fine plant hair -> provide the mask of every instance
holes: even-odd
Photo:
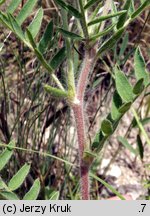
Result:
[[[123,37],[126,29],[144,10],[150,6],[150,0],[143,1],[135,9],[133,0],[127,0],[121,7],[121,9],[117,8],[113,0],[100,1],[98,6],[99,10],[97,10],[97,1],[91,0],[78,0],[76,4],[71,5],[67,1],[59,0],[54,0],[60,12],[60,18],[59,25],[56,27],[51,19],[39,41],[37,42],[36,37],[41,28],[43,16],[43,8],[38,9],[32,22],[23,30],[22,25],[33,9],[37,2],[36,0],[27,0],[24,6],[17,16],[13,15],[18,6],[20,1],[12,0],[5,11],[0,11],[0,23],[6,27],[18,37],[34,54],[41,65],[48,73],[54,85],[49,85],[42,83],[44,90],[53,97],[59,100],[65,100],[68,105],[73,112],[75,121],[78,141],[79,162],[80,184],[80,191],[81,199],[86,200],[90,199],[90,185],[89,180],[90,170],[91,166],[97,157],[98,153],[102,150],[104,144],[115,131],[120,121],[124,115],[131,107],[134,102],[142,92],[146,89],[149,84],[149,75],[146,69],[146,65],[140,47],[136,48],[134,55],[136,85],[132,86],[124,72],[120,69],[119,64],[114,65],[112,72],[112,77],[115,90],[112,100],[111,110],[107,117],[102,121],[100,129],[96,133],[91,144],[89,143],[85,121],[84,101],[85,93],[89,77],[92,74],[97,61],[101,57],[109,50],[112,49],[119,39]],[[54,28],[55,33],[63,37],[64,46],[62,46],[56,55],[49,61],[46,58],[45,54],[48,47],[48,43],[53,43],[54,39]],[[81,44],[84,44],[84,50],[82,56],[82,62],[80,67],[74,67],[74,44],[78,51]],[[64,60],[66,64],[65,70],[66,74],[66,80],[67,88],[57,76],[55,72]],[[28,196],[33,194],[35,190],[39,191],[39,180],[37,180]],[[73,27],[75,28],[70,29],[69,21],[73,15],[74,20]],[[75,68],[80,68],[76,82],[75,80]],[[29,172],[29,167],[26,167],[26,174]],[[22,182],[19,182],[15,188],[18,188]],[[105,28],[106,21],[109,21],[107,26]],[[37,198],[37,193],[32,197]],[[14,183],[10,183],[10,189]],[[25,179],[26,175],[20,178]]]

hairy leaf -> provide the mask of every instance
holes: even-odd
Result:
[[[115,66],[114,72],[115,70],[115,76],[116,88],[118,92],[118,93],[124,102],[129,102],[133,101],[133,96],[132,87],[129,82],[126,76],[125,75],[121,70],[116,67]]]
[[[132,103],[130,102],[123,104],[119,109],[118,111],[122,114],[123,114],[129,110],[131,106]]]
[[[9,4],[9,5],[6,11],[7,11],[7,12],[12,14],[17,8],[21,2],[21,0],[12,0]]]
[[[17,17],[16,19],[19,25],[21,25],[30,14],[32,11],[34,7],[37,2],[37,0],[28,0],[24,5]]]
[[[23,200],[36,200],[40,191],[40,183],[39,179],[36,179],[33,184],[31,188],[25,195],[23,198]]]
[[[44,88],[46,92],[57,98],[66,98],[68,96],[67,92],[61,90],[50,86],[48,85],[44,85]]]
[[[138,80],[133,89],[133,93],[136,95],[139,95],[144,89],[144,84],[143,86],[144,79],[142,78]]]
[[[0,194],[4,199],[9,200],[19,200],[19,198],[15,193],[8,191],[1,191]]]
[[[13,191],[17,189],[21,186],[24,181],[30,170],[30,165],[26,164],[25,165],[21,167],[21,168],[11,179],[8,184],[8,186],[9,190]]]
[[[59,191],[53,191],[50,195],[49,201],[50,200],[58,200],[59,199],[59,195],[60,195]]]
[[[118,119],[121,115],[119,111],[119,109],[122,105],[122,101],[120,96],[119,95],[117,91],[115,91],[113,97],[111,109],[111,116],[113,120],[114,120]]]
[[[37,34],[38,34],[41,27],[41,25],[43,17],[43,10],[41,7],[37,12],[32,22],[28,27],[28,29],[31,33],[33,38],[35,38]]]
[[[111,122],[107,119],[105,119],[104,121],[103,119],[101,126],[101,130],[102,130],[104,134],[108,135],[112,134],[113,130],[113,126]]]
[[[136,50],[134,57],[134,61],[135,75],[137,79],[138,80],[143,78],[144,80],[144,85],[147,86],[150,81],[150,78],[148,73],[146,69],[146,66],[144,58],[139,47]]]

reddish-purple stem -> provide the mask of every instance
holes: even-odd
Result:
[[[89,174],[88,176],[89,170],[89,163],[88,165],[84,159],[83,154],[85,149],[87,140],[86,137],[85,125],[83,107],[84,109],[84,94],[86,87],[89,74],[92,70],[94,66],[94,52],[92,57],[91,53],[92,54],[91,50],[89,51],[90,50],[86,51],[79,79],[77,87],[77,93],[76,98],[79,103],[75,104],[72,106],[74,113],[76,123],[77,133],[79,148],[80,169],[81,187],[81,195],[83,200],[87,200],[90,198],[89,195]]]

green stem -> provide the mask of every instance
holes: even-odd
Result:
[[[81,23],[81,24],[83,31],[84,36],[88,41],[89,37],[89,36],[87,24],[85,14],[84,8],[82,0],[79,0],[79,4],[82,16]]]

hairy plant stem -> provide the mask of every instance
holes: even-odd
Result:
[[[82,200],[86,200],[90,199],[89,192],[90,189],[89,184],[89,171],[91,163],[91,160],[87,157],[85,157],[84,153],[85,149],[88,149],[86,133],[85,125],[84,108],[84,95],[86,87],[89,74],[92,70],[94,66],[95,62],[95,54],[94,49],[90,49],[92,50],[86,50],[85,56],[83,61],[81,70],[77,86],[76,93],[76,98],[72,106],[75,118],[76,126],[78,140],[79,150],[80,173],[81,196]]]

